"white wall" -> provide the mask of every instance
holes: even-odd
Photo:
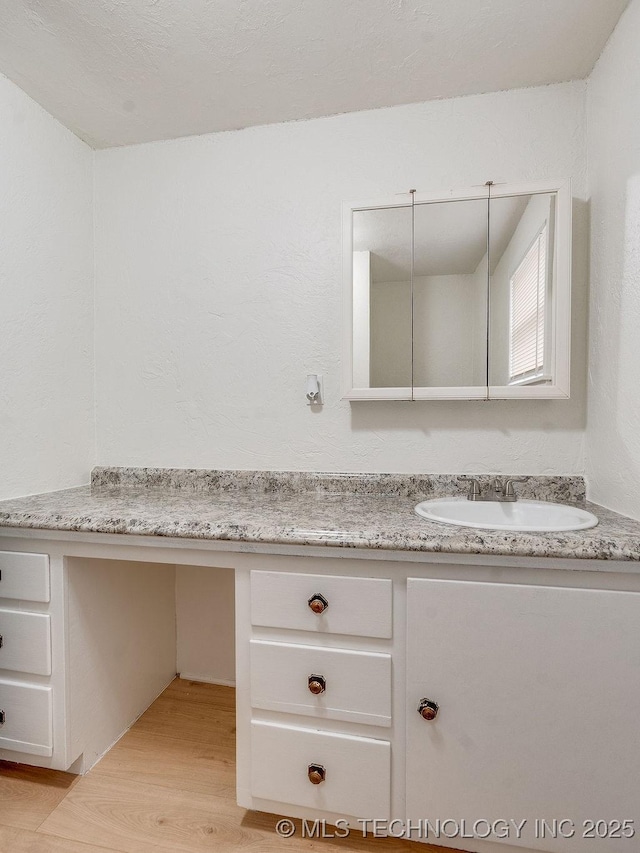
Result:
[[[93,378],[93,271],[92,172],[93,152],[5,77],[0,76],[0,359],[0,498],[56,489],[87,482],[94,457]]]
[[[371,387],[409,387],[412,379],[412,343],[411,338],[412,316],[415,331],[413,345],[413,378],[415,387],[438,386],[470,386],[476,384],[486,385],[486,306],[483,315],[478,309],[478,305],[486,302],[486,261],[484,282],[478,273],[425,276],[414,276],[413,309],[411,281],[371,282],[370,318],[371,328]],[[482,335],[484,344],[477,343]]]
[[[411,331],[412,312],[410,279],[403,281],[371,281],[369,310],[370,322],[370,387],[411,387],[412,350]]]
[[[177,566],[176,577],[177,649],[177,670],[182,678],[228,684],[235,684],[235,610],[234,571],[230,569],[192,566]]]
[[[478,335],[483,334],[486,341],[486,311],[483,319],[476,308],[486,290],[486,279],[484,284],[475,273],[416,277],[414,284],[414,347],[415,357],[414,380],[416,386],[473,386],[478,366],[476,362]],[[485,384],[484,379],[485,370],[480,370],[481,384]],[[482,324],[480,329],[474,328],[477,320]],[[486,366],[486,356],[481,367]]]
[[[612,36],[589,81],[588,96],[589,159],[591,194],[591,251],[590,360],[588,425],[588,475],[590,496],[601,504],[640,519],[640,130],[640,0],[632,0]]]
[[[98,462],[108,464],[329,470],[575,472],[583,469],[584,371],[585,216],[585,170],[584,83],[569,84],[435,102],[96,152],[96,347]],[[577,200],[575,242],[576,372],[571,402],[349,403],[340,400],[339,376],[341,333],[341,201],[385,197],[414,187],[421,191],[494,181],[543,179],[571,175]],[[326,403],[320,413],[305,406],[304,382],[308,371],[324,374]]]

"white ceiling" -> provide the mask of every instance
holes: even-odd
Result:
[[[96,147],[126,144],[490,91],[578,79],[588,75],[628,0],[55,0],[0,0],[0,69],[72,130]]]

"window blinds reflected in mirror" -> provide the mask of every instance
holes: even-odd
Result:
[[[547,228],[546,223],[510,279],[509,384],[541,380],[544,374],[544,350]]]
[[[490,199],[490,281],[489,386],[517,386],[550,384],[552,380],[550,363],[552,352],[552,308],[550,296],[553,286],[553,224],[555,220],[555,195],[551,192]]]

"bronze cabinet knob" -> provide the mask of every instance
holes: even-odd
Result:
[[[439,708],[437,703],[426,698],[423,698],[420,702],[418,708],[418,712],[425,720],[430,721],[434,720],[438,714]]]
[[[326,679],[321,675],[313,675],[313,674],[308,677],[308,688],[311,693],[315,695],[319,695],[325,692],[326,688]]]
[[[316,764],[310,764],[308,767],[308,777],[310,782],[315,785],[318,785],[325,781],[326,775],[326,771],[323,765]]]
[[[317,614],[321,614],[328,608],[329,604],[326,598],[322,594],[318,593],[312,596],[308,601],[308,605],[313,612]]]

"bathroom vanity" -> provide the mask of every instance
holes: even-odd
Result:
[[[538,534],[473,530],[430,523],[413,513],[418,499],[458,493],[464,488],[452,477],[303,475],[96,469],[92,486],[0,503],[0,758],[79,772],[87,770],[164,688],[176,673],[174,588],[176,565],[235,569],[237,698],[237,802],[247,808],[374,831],[374,820],[399,836],[408,824],[415,839],[472,851],[635,851],[640,849],[637,716],[640,694],[640,524],[597,507],[598,527],[573,533]],[[523,496],[584,504],[584,484],[580,478],[533,478],[520,486]]]

